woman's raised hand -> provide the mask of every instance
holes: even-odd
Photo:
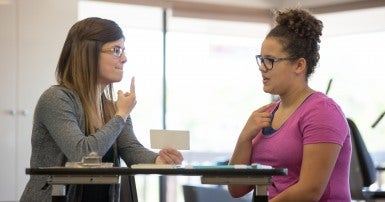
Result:
[[[136,78],[132,77],[130,87],[130,92],[124,92],[121,90],[118,91],[118,97],[116,107],[117,105],[117,110],[116,115],[117,115],[121,116],[125,121],[135,106],[137,102],[136,100],[135,87],[135,79]]]

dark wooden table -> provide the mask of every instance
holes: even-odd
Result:
[[[259,201],[268,201],[268,193],[267,188],[271,181],[271,177],[277,175],[287,175],[287,169],[267,168],[226,168],[214,166],[210,168],[138,168],[117,167],[107,168],[79,168],[57,167],[51,167],[29,168],[26,169],[26,174],[33,175],[45,175],[49,176],[47,183],[57,187],[52,193],[52,196],[64,195],[65,191],[59,190],[66,187],[63,185],[74,184],[116,184],[120,183],[120,176],[127,175],[131,176],[136,175],[152,175],[193,176],[201,176],[201,183],[204,184],[222,184],[220,185],[232,184],[255,185],[255,198]]]

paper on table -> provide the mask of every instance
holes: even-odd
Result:
[[[151,148],[154,149],[173,148],[179,150],[189,150],[190,148],[190,140],[189,135],[190,137],[189,131],[175,130],[159,130],[153,129],[151,130],[150,131],[150,136]]]

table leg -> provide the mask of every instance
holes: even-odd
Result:
[[[268,185],[256,185],[255,188],[255,194],[253,198],[253,202],[268,202]]]
[[[52,198],[52,202],[65,202],[66,200],[66,186],[64,185],[52,185],[52,195],[51,193]]]
[[[248,177],[237,177],[217,176],[202,176],[201,179],[201,183],[204,184],[215,184],[226,185],[231,184],[250,185],[255,184],[254,194],[253,198],[253,202],[268,202],[268,187],[271,182],[271,177],[254,177],[256,178]]]
[[[66,197],[64,196],[59,196],[61,197],[57,196],[52,196],[52,202],[66,202]]]
[[[264,195],[266,196],[255,196],[253,200],[253,202],[268,202],[268,196]]]

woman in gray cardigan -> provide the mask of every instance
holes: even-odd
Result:
[[[117,100],[113,99],[113,83],[121,81],[123,74],[123,65],[127,60],[124,51],[124,37],[121,29],[114,21],[98,18],[87,18],[74,24],[70,30],[65,42],[57,65],[56,74],[58,84],[47,89],[41,96],[35,109],[32,136],[32,153],[30,161],[30,167],[41,167],[64,166],[66,162],[81,162],[82,157],[94,152],[103,157],[103,162],[113,162],[114,166],[120,166],[119,159],[122,158],[128,166],[138,163],[179,164],[184,160],[179,151],[172,149],[163,149],[157,154],[142,146],[134,134],[130,114],[136,103],[134,79],[131,80],[130,92],[118,91]],[[68,188],[67,201],[119,201],[119,187],[107,185],[72,185]],[[20,201],[37,202],[51,201],[52,186],[46,186],[47,176],[37,176],[31,175]]]

